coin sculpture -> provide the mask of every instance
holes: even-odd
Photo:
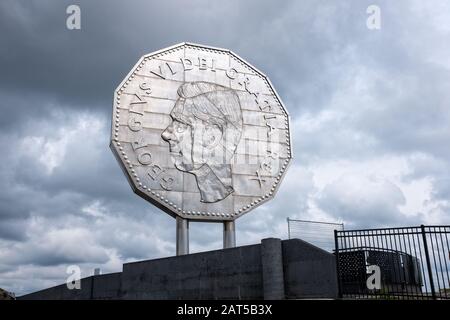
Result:
[[[212,221],[224,223],[224,247],[235,246],[234,220],[273,198],[292,158],[289,116],[274,88],[266,76],[234,53],[228,50],[189,43],[182,43],[141,57],[137,63],[118,87],[114,94],[111,148],[123,170],[134,192],[177,219],[177,254],[188,254],[188,221]]]

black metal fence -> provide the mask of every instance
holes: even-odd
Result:
[[[450,226],[422,226],[412,227],[335,231],[335,250],[339,289],[340,298],[373,299],[450,299],[450,248],[449,244]]]

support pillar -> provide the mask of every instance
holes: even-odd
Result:
[[[177,256],[182,255],[189,254],[189,221],[186,219],[177,216],[176,219],[176,254]]]
[[[233,221],[227,221],[223,222],[223,247],[224,249],[228,248],[232,248],[236,246],[235,227],[235,222]]]
[[[265,300],[274,300],[285,299],[284,276],[283,267],[282,244],[280,239],[273,238],[262,239],[261,246],[261,259],[262,263],[263,285],[263,295]]]

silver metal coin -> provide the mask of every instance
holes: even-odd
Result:
[[[292,158],[289,116],[274,88],[266,76],[234,53],[229,50],[188,43],[183,43],[142,56],[115,91],[113,107],[111,147],[123,170],[134,192],[174,217],[196,220],[232,221],[274,197]]]

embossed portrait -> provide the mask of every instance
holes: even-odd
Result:
[[[220,201],[233,193],[231,163],[242,134],[243,125],[241,105],[238,96],[234,90],[217,84],[206,82],[187,82],[178,88],[178,98],[171,112],[172,121],[161,135],[164,140],[169,143],[169,149],[175,166],[178,170],[189,173],[195,176],[200,193],[202,202],[209,203]]]

